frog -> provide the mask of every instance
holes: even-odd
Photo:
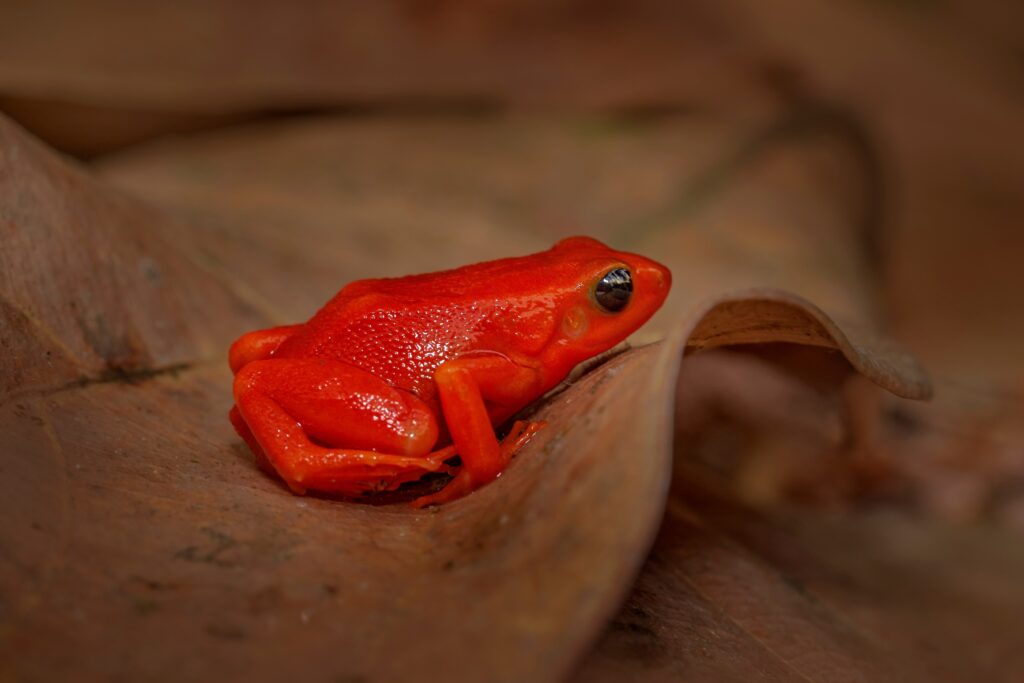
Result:
[[[450,475],[445,487],[411,501],[415,508],[445,504],[465,496],[500,477],[515,454],[546,425],[543,420],[511,419],[563,382],[577,365],[621,344],[663,305],[673,281],[668,268],[645,256],[613,249],[592,237],[579,236],[563,239],[544,251],[411,276],[357,280],[346,285],[306,322],[246,332],[231,345],[227,358],[233,375],[232,425],[265,470],[280,477],[295,495],[312,491],[351,499],[397,489],[435,472]],[[497,430],[513,422],[501,439]]]

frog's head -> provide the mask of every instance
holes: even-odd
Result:
[[[562,287],[558,297],[557,312],[560,322],[548,342],[544,353],[549,368],[567,368],[613,347],[625,339],[647,321],[663,304],[671,286],[671,273],[666,267],[648,258],[633,253],[617,251],[592,238],[574,237],[558,242],[550,251],[562,271],[573,278],[572,286]]]

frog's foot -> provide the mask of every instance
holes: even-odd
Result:
[[[432,411],[415,396],[391,386],[357,368],[339,362],[320,359],[271,359],[248,362],[237,374],[234,387],[237,411],[230,415],[237,430],[259,457],[260,452],[295,493],[302,494],[308,489],[346,495],[390,489],[431,472],[449,471],[445,461],[456,455],[454,445],[428,453],[439,432]]]
[[[543,420],[535,421],[517,420],[512,426],[509,432],[501,442],[501,452],[506,462],[538,432],[546,426],[547,422]]]
[[[296,494],[304,494],[306,489],[352,496],[370,492],[394,490],[404,483],[417,480],[427,473],[449,471],[444,461],[455,454],[454,447],[442,449],[424,457],[398,456],[358,450],[325,448],[314,445],[304,452],[301,465],[277,470]]]
[[[449,484],[436,493],[420,497],[411,502],[412,507],[420,508],[432,505],[440,505],[464,496],[480,486],[473,480],[471,471],[463,467],[456,475]],[[546,425],[546,421],[526,421],[520,420],[515,422],[509,432],[500,444],[500,451],[503,462],[507,465],[510,459],[539,431]]]

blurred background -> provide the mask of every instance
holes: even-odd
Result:
[[[778,414],[778,392],[750,400],[751,387],[788,389],[746,362],[693,368],[691,390],[681,384],[680,457],[703,468],[688,478],[757,508],[792,502],[835,511],[885,504],[944,530],[900,527],[862,578],[880,576],[906,558],[892,550],[910,539],[969,550],[981,559],[966,579],[954,571],[940,588],[957,597],[967,581],[977,630],[959,636],[985,650],[972,671],[1012,676],[1009,613],[995,611],[1021,555],[1006,548],[1024,532],[1024,267],[1024,4],[1010,0],[476,0],[381,0],[370,2],[197,0],[177,2],[0,1],[0,111],[42,141],[128,193],[176,217],[182,243],[211,271],[244,283],[251,305],[282,323],[308,316],[345,280],[372,275],[398,275],[543,248],[557,238],[581,231],[667,261],[675,274],[674,298],[647,332],[655,336],[707,297],[750,286],[776,286],[799,292],[851,327],[885,333],[913,351],[931,371],[937,392],[932,404],[909,404],[848,384],[834,406],[853,436],[806,440],[829,429]],[[593,676],[647,655],[636,595],[602,645],[606,660],[585,670]],[[840,566],[851,557],[829,538],[869,540],[893,525],[861,520],[849,527],[800,527]],[[927,620],[953,625],[962,612],[934,614],[889,624],[915,633],[921,652],[933,647]],[[767,354],[771,368],[799,366],[809,386],[835,373],[825,362]],[[722,416],[746,425],[740,449],[735,428],[709,429]],[[713,415],[697,425],[687,416],[710,401]],[[995,538],[958,535],[975,528],[997,529]],[[951,558],[926,554],[919,572]],[[981,590],[993,566],[996,588]],[[1007,604],[1021,604],[1020,585]],[[804,415],[793,397],[787,411]]]
[[[753,128],[764,123],[842,136],[862,159],[873,196],[865,209],[884,255],[885,308],[902,337],[965,363],[975,353],[965,343],[988,344],[987,361],[1019,362],[1009,309],[1019,310],[1019,219],[1022,211],[1022,6],[1010,1],[849,0],[823,3],[789,0],[769,7],[757,2],[592,1],[410,0],[403,2],[189,2],[140,4],[107,0],[95,2],[4,3],[0,37],[0,109],[59,150],[95,162],[118,150],[182,131],[208,130],[270,117],[321,114],[344,116],[460,114],[469,117],[521,110],[626,112],[653,117],[671,110],[695,119],[719,118]]]

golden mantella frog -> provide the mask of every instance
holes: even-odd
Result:
[[[350,495],[395,488],[433,471],[455,475],[444,489],[413,501],[416,506],[444,503],[467,494],[499,476],[513,455],[543,424],[518,421],[500,443],[494,430],[562,381],[577,364],[618,344],[643,324],[664,302],[671,284],[670,270],[646,257],[613,250],[592,238],[572,237],[543,252],[460,267],[453,270],[397,278],[360,280],[347,285],[306,323],[249,332],[233,343],[228,357],[235,376],[231,422],[256,455],[300,495],[308,489]],[[449,464],[457,454],[461,465]]]

